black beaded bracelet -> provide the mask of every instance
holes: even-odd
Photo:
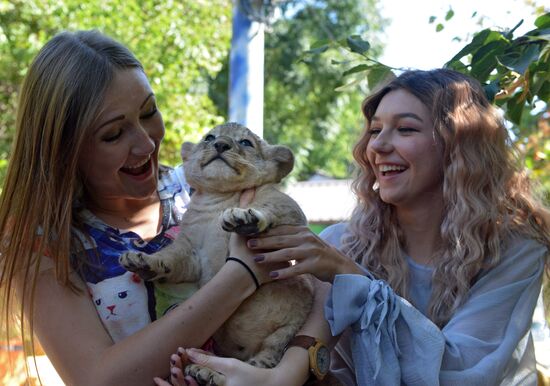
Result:
[[[233,257],[228,257],[226,258],[226,262],[229,261],[234,261],[239,263],[248,271],[252,278],[256,286],[256,290],[257,289],[261,288],[258,280],[256,276],[250,267],[243,261],[237,258]]]

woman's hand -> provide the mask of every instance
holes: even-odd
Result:
[[[154,378],[155,384],[159,386],[193,386],[197,385],[196,381],[190,377],[184,376],[183,369],[189,364],[194,363],[211,369],[225,376],[225,386],[262,385],[281,385],[273,376],[273,369],[265,369],[252,366],[237,359],[217,357],[210,353],[196,349],[185,349],[179,348],[177,355],[173,354],[170,359],[171,370],[170,383],[159,378]]]
[[[364,274],[357,264],[349,258],[314,234],[307,226],[285,226],[274,228],[265,233],[248,240],[247,246],[256,253],[255,261],[262,265],[268,263],[284,263],[294,260],[296,264],[276,269],[269,273],[272,278],[286,278],[305,273],[311,273],[320,280],[330,282],[334,280],[335,275],[347,273],[354,274]]]
[[[190,362],[184,349],[180,347],[177,352],[177,354],[172,354],[170,358],[170,383],[158,377],[156,377],[153,379],[156,385],[161,386],[198,386],[198,384],[192,377],[184,375],[184,369]]]

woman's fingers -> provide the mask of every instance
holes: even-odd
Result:
[[[170,380],[173,386],[185,386],[187,385],[184,377],[183,370],[182,368],[172,366],[170,369]]]
[[[284,236],[295,235],[299,233],[312,233],[310,229],[305,225],[280,225],[275,227],[268,230],[259,237],[280,236]]]
[[[164,380],[158,377],[155,377],[153,378],[155,385],[160,386],[171,386],[171,384]]]
[[[192,348],[193,349],[187,349],[186,352],[189,358],[195,363],[209,368],[222,374],[226,374],[234,368],[236,359],[230,358],[222,358],[218,357],[206,352]]]
[[[325,243],[316,235],[306,227],[287,226],[281,226],[271,229],[265,233],[249,239],[247,243],[248,247],[255,250],[271,250],[309,245],[324,245]],[[283,227],[286,229],[281,231]]]

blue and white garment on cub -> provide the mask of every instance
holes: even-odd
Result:
[[[197,288],[196,284],[188,283],[173,285],[154,285],[150,282],[145,282],[137,275],[124,269],[118,262],[119,256],[126,251],[136,251],[152,254],[171,244],[180,231],[179,222],[190,200],[189,187],[185,180],[182,166],[172,168],[161,166],[159,170],[159,179],[158,190],[163,214],[161,231],[151,241],[145,241],[134,232],[116,228],[109,226],[80,204],[76,204],[75,211],[83,226],[84,232],[74,229],[75,233],[82,243],[83,248],[72,251],[73,266],[84,280],[103,324],[115,342],[122,339],[144,327],[190,296]]]

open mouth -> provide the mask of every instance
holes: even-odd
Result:
[[[152,160],[150,156],[149,158],[142,163],[135,166],[129,167],[124,167],[120,168],[120,171],[126,174],[128,174],[134,176],[138,176],[147,173],[151,169],[152,165]]]
[[[390,176],[395,175],[401,173],[407,169],[405,166],[397,165],[380,165],[379,168],[379,172],[380,172],[382,176]]]

